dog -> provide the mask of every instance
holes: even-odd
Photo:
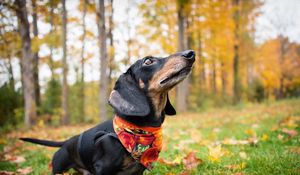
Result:
[[[21,140],[47,146],[60,148],[54,155],[52,161],[52,174],[61,174],[72,168],[84,174],[111,175],[136,175],[143,174],[144,170],[152,168],[152,163],[156,161],[161,150],[162,138],[161,126],[164,121],[166,115],[175,115],[176,111],[170,102],[167,92],[180,82],[185,79],[190,72],[195,61],[195,52],[191,50],[187,50],[162,58],[148,56],[135,62],[128,70],[119,77],[111,93],[108,101],[114,110],[116,116],[111,120],[106,121],[88,130],[65,141],[60,142],[36,139],[32,138],[20,138]]]

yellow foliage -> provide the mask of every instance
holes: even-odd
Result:
[[[223,152],[222,148],[220,144],[215,146],[212,145],[208,146],[208,148],[209,154],[208,159],[213,162],[220,162],[221,157],[224,156],[224,150]]]

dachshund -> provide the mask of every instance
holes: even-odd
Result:
[[[65,141],[54,141],[42,140],[31,138],[19,138],[24,141],[47,146],[60,148],[54,155],[52,161],[52,174],[61,174],[72,168],[84,174],[109,175],[133,175],[143,174],[144,170],[152,168],[152,163],[156,161],[161,150],[162,138],[161,126],[163,123],[166,115],[175,115],[176,111],[170,102],[168,95],[168,91],[185,79],[190,72],[195,61],[195,52],[191,50],[180,52],[163,58],[159,57],[148,56],[135,62],[128,70],[119,77],[110,95],[108,102],[114,110],[115,115],[113,119],[104,122],[88,130]]]

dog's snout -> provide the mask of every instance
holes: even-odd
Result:
[[[191,62],[194,62],[195,60],[195,52],[192,50],[187,50],[182,52],[182,56],[186,59]]]

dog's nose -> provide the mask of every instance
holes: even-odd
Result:
[[[182,56],[186,59],[191,62],[194,62],[195,60],[195,52],[192,50],[187,50],[182,52]]]

